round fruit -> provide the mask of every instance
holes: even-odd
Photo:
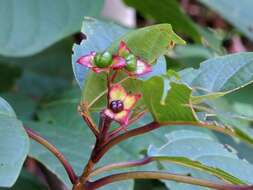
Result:
[[[112,54],[108,52],[103,52],[105,53],[96,53],[95,57],[94,58],[94,63],[97,67],[101,68],[105,68],[111,65],[112,63]]]
[[[136,71],[137,67],[137,61],[136,57],[132,54],[129,54],[126,58],[126,64],[125,69],[131,72],[132,72]]]
[[[115,100],[110,103],[110,108],[114,113],[118,113],[122,111],[124,109],[124,105],[122,101],[120,100]]]

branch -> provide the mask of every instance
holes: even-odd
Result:
[[[89,159],[88,162],[84,168],[83,171],[76,184],[74,185],[73,190],[83,190],[88,182],[89,178],[94,166],[96,163],[96,161],[94,161],[94,157],[96,156],[97,152],[100,148],[101,145],[105,143],[104,142],[106,139],[108,135],[108,131],[112,120],[105,115],[104,114],[103,112],[100,113],[99,130],[99,135],[97,139],[94,147],[92,151]]]
[[[91,172],[90,176],[96,176],[96,175],[106,171],[109,171],[115,169],[126,168],[140,166],[145,165],[151,162],[156,161],[151,159],[153,158],[149,157],[144,158],[139,160],[123,162],[115,163],[106,165],[96,169],[92,172]]]
[[[236,134],[232,129],[228,128],[224,128],[213,124],[198,122],[175,122],[159,123],[155,121],[152,122],[143,126],[126,132],[115,137],[101,147],[100,151],[98,151],[95,160],[96,162],[111,148],[115,145],[123,141],[132,137],[136,136],[152,131],[161,127],[173,126],[180,125],[178,126],[185,125],[189,125],[203,128],[207,128],[224,134],[231,136],[236,136]]]
[[[210,181],[199,179],[194,178],[187,176],[168,173],[160,172],[143,171],[140,171],[136,172],[128,172],[116,174],[104,177],[93,182],[89,183],[89,189],[93,190],[99,188],[108,184],[113,183],[120,181],[132,179],[155,179],[172,180],[178,182],[184,183],[201,186],[215,189],[220,190],[253,190],[253,186],[249,186],[243,185],[245,186],[239,185],[235,185],[220,183],[215,183]]]
[[[46,148],[56,156],[56,157],[61,163],[65,169],[68,175],[70,180],[74,185],[77,180],[77,176],[74,171],[70,163],[66,160],[64,156],[55,146],[51,144],[46,140],[38,134],[30,129],[25,127],[24,127],[29,137],[37,142]]]
[[[111,84],[110,76],[110,72],[108,72],[106,76],[107,84],[107,107],[109,108],[110,104],[110,100],[109,102],[110,98],[110,94]]]
[[[112,139],[107,143],[101,147],[94,158],[95,163],[96,162],[99,161],[102,156],[112,147],[117,144],[127,139],[138,135],[143,134],[156,129],[160,127],[160,125],[156,122],[152,122],[144,126],[131,130],[119,135],[116,137]]]
[[[87,125],[96,137],[97,139],[99,135],[99,132],[97,128],[95,123],[93,121],[88,112],[87,105],[84,104],[86,103],[79,105],[78,110],[80,114],[83,118]]]

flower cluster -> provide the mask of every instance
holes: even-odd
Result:
[[[104,72],[108,72],[110,69],[115,70],[123,69],[128,75],[132,76],[134,75],[139,76],[147,73],[151,71],[151,65],[150,65],[133,54],[127,46],[125,42],[121,41],[118,49],[118,53],[117,55],[113,55],[109,52],[105,52],[101,53],[91,52],[90,54],[82,56],[77,60],[77,63],[89,68],[93,71],[97,73]]]
[[[105,72],[109,73],[110,70],[122,70],[130,76],[139,76],[147,73],[151,71],[152,69],[151,65],[142,60],[138,57],[133,54],[127,46],[125,42],[121,41],[116,55],[112,55],[112,54],[106,51],[101,53],[91,52],[90,54],[82,56],[77,60],[77,63],[89,68],[96,73]],[[126,126],[129,121],[131,111],[141,97],[141,94],[128,94],[124,88],[119,84],[112,84],[108,90],[108,107],[102,111],[106,116],[117,122],[122,126]]]

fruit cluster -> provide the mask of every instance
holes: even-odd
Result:
[[[94,72],[99,73],[105,71],[109,71],[110,69],[117,70],[122,69],[129,75],[137,75],[137,76],[145,74],[151,71],[151,65],[142,60],[138,57],[133,54],[127,46],[125,42],[121,41],[119,46],[117,55],[114,55],[107,51],[103,52],[92,52],[88,55],[82,56],[77,60],[77,63],[92,69]]]

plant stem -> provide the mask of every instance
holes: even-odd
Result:
[[[113,138],[108,142],[101,147],[101,148],[97,153],[95,160],[97,161],[111,148],[115,145],[123,141],[132,137],[136,136],[152,131],[161,127],[172,126],[174,126],[189,125],[203,128],[207,128],[212,130],[226,134],[230,136],[236,136],[235,132],[228,128],[225,128],[217,126],[213,124],[204,123],[196,122],[175,122],[159,123],[154,121],[150,123],[138,128],[128,131]]]
[[[101,159],[101,158],[110,148],[126,139],[145,133],[146,133],[155,129],[159,128],[161,126],[156,122],[152,122],[148,124],[139,128],[138,128],[131,130],[119,135],[116,137],[112,139],[107,143],[101,147],[99,151],[97,153],[95,158],[93,159],[97,161]]]
[[[72,184],[75,184],[77,180],[77,176],[74,171],[70,163],[66,160],[64,156],[56,147],[51,144],[46,140],[38,134],[30,129],[25,127],[24,127],[29,137],[37,142],[42,145],[55,155],[56,157],[61,163],[64,167],[67,173]]]
[[[108,136],[108,131],[112,120],[106,116],[102,111],[100,115],[99,128],[99,135],[97,139],[94,147],[91,153],[90,159],[88,161],[81,175],[78,180],[78,182],[74,185],[73,190],[83,190],[88,188],[86,187],[89,182],[90,173],[91,173],[94,167],[94,166],[98,161],[94,159],[96,156],[98,151],[102,145],[106,140]]]
[[[99,132],[97,128],[95,123],[93,121],[88,112],[87,106],[85,104],[81,104],[80,106],[79,104],[78,110],[81,115],[82,116],[84,121],[85,121],[87,125],[96,137],[97,139],[99,135]]]
[[[110,95],[111,83],[110,76],[110,72],[108,72],[106,76],[107,78],[107,108],[109,108],[110,104]]]
[[[144,158],[139,160],[124,162],[115,163],[103,166],[94,170],[92,171],[94,172],[91,172],[90,176],[96,176],[96,175],[106,171],[113,170],[113,169],[126,168],[140,166],[145,165],[153,161],[151,157],[146,157]]]
[[[187,176],[168,173],[160,172],[143,171],[139,171],[137,172],[129,172],[116,174],[101,178],[96,181],[90,183],[89,185],[89,189],[94,190],[101,187],[114,182],[132,179],[155,179],[172,180],[178,182],[184,183],[201,186],[215,189],[220,190],[253,190],[253,186],[244,186],[227,184],[217,183],[211,182],[206,180],[198,179]]]
[[[118,74],[119,70],[115,70],[117,71],[114,71],[114,73],[111,78],[112,79],[110,79],[112,83],[113,83],[116,78],[117,74]]]

